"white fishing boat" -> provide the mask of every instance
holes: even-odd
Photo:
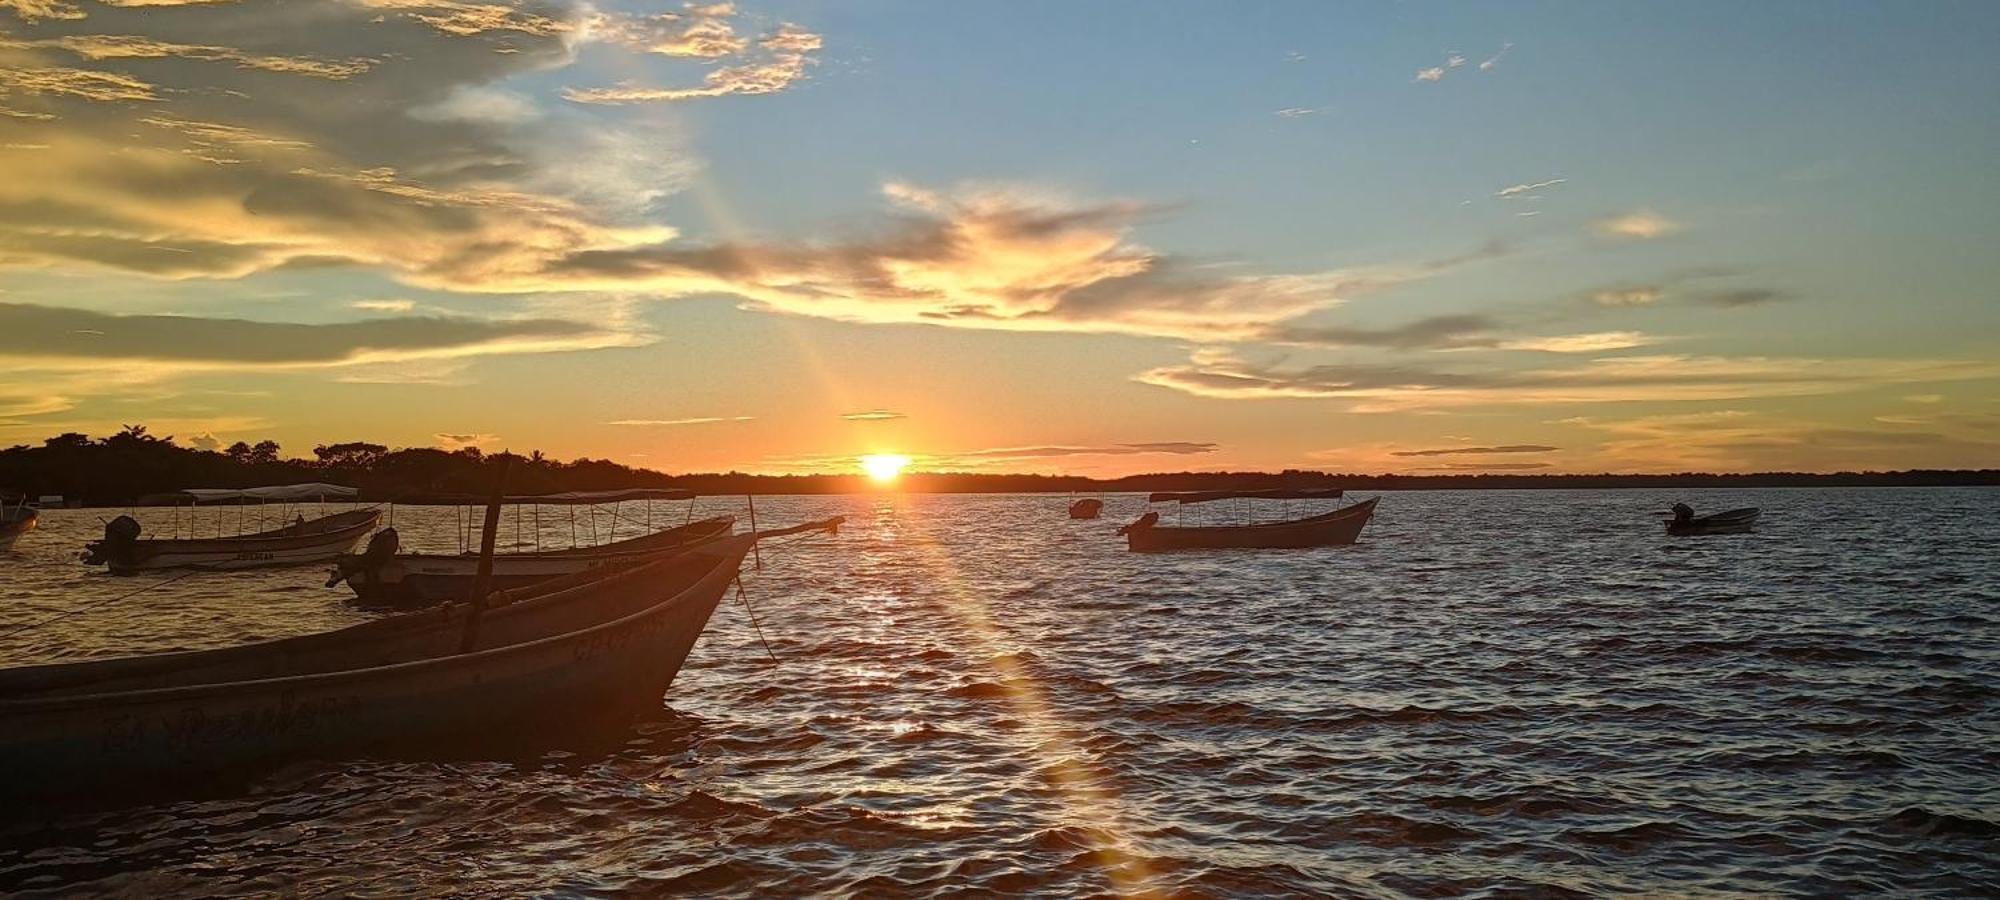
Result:
[[[366,507],[308,519],[293,504],[357,498],[358,489],[339,485],[312,483],[235,489],[189,489],[171,495],[191,503],[259,503],[260,518],[270,518],[269,504],[277,503],[276,517],[281,521],[290,514],[295,520],[281,527],[245,533],[207,537],[145,538],[138,520],[124,514],[107,523],[103,538],[85,545],[84,563],[107,566],[112,574],[123,575],[167,569],[233,570],[324,563],[355,547],[379,522],[382,510]]]
[[[1353,545],[1374,512],[1378,497],[1316,515],[1295,520],[1227,525],[1176,526],[1161,525],[1158,512],[1148,512],[1138,520],[1119,529],[1119,533],[1127,538],[1129,550],[1137,552],[1226,549],[1297,549]],[[1197,504],[1224,500],[1338,500],[1344,495],[1340,489],[1273,489],[1265,490],[1174,492],[1152,493],[1149,503]]]

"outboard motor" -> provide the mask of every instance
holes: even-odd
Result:
[[[1161,518],[1157,512],[1148,512],[1139,519],[1125,526],[1120,527],[1117,532],[1118,535],[1124,535],[1131,531],[1150,528]]]
[[[357,575],[366,575],[358,594],[365,598],[379,581],[381,571],[393,558],[399,550],[399,536],[394,527],[389,527],[377,532],[370,538],[364,551],[357,555],[344,555],[338,559],[335,571],[325,586],[330,587]]]
[[[94,565],[107,564],[118,566],[129,565],[132,561],[133,552],[142,530],[140,523],[129,515],[120,515],[105,524],[103,539],[86,544],[86,551],[82,558],[85,563]]]

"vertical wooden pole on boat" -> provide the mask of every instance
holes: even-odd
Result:
[[[753,535],[757,532],[756,513],[754,499],[754,494],[746,494],[749,510],[750,525]],[[761,572],[761,552],[753,538],[753,554],[756,570]]]
[[[485,608],[491,582],[496,536],[504,494],[505,483],[512,456],[508,454],[502,456],[501,463],[485,512],[479,562],[477,567],[470,607],[461,642],[460,653],[469,653],[475,645],[480,618]]]

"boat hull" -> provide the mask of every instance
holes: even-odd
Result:
[[[43,788],[221,775],[237,776],[278,761],[439,747],[551,723],[577,726],[617,720],[660,701],[735,576],[748,541],[726,541],[701,554],[632,567],[537,601],[550,633],[525,632],[498,622],[471,653],[455,654],[461,627],[427,629],[430,655],[392,664],[223,683],[0,700],[0,793],[34,793]],[[631,613],[597,622],[607,608]],[[565,618],[583,627],[564,630]],[[563,731],[534,732],[559,738]]]
[[[1666,524],[1666,532],[1672,536],[1697,536],[1751,533],[1761,511],[1756,508],[1745,508],[1696,517],[1684,522],[1670,520]]]
[[[246,536],[205,539],[140,539],[118,548],[101,541],[90,543],[86,562],[103,562],[114,576],[173,569],[234,570],[291,566],[327,562],[353,549],[380,522],[381,510],[353,510],[304,523],[304,531],[296,527]]]
[[[1095,519],[1099,518],[1103,505],[1102,501],[1093,499],[1084,499],[1072,503],[1068,509],[1069,519]]]
[[[355,602],[364,606],[409,609],[469,598],[474,588],[480,559],[477,554],[398,554],[376,569],[365,569],[365,558],[343,555],[338,559],[344,570],[352,570],[345,579],[355,593]],[[516,590],[559,577],[589,572],[613,563],[686,549],[728,535],[734,524],[733,517],[723,516],[633,539],[594,547],[534,553],[496,554],[492,559],[491,590]]]
[[[35,529],[38,524],[38,511],[32,508],[22,508],[20,512],[13,510],[0,511],[0,552],[8,551],[21,536]]]
[[[1179,527],[1153,525],[1126,529],[1128,548],[1135,552],[1162,552],[1209,549],[1297,549],[1354,544],[1371,517],[1379,497],[1370,499],[1323,515],[1295,521],[1243,526]]]

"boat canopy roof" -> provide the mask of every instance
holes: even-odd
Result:
[[[190,497],[197,503],[217,502],[235,500],[286,501],[302,501],[326,498],[353,498],[359,496],[359,488],[316,482],[286,485],[276,485],[246,488],[190,488],[175,492],[168,496]]]
[[[1196,503],[1238,498],[1261,499],[1339,499],[1345,492],[1341,489],[1265,489],[1261,490],[1228,490],[1185,492],[1159,492],[1149,495],[1149,502],[1159,502]]]
[[[639,500],[690,500],[697,497],[696,492],[680,489],[653,489],[642,488],[604,491],[575,491],[528,495],[505,495],[500,499],[506,504],[578,505],[590,505]],[[431,505],[484,505],[492,499],[489,495],[464,493],[437,493],[402,497],[395,501],[402,504]]]

